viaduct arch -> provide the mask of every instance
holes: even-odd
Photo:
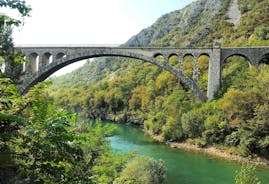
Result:
[[[162,47],[164,48],[136,47],[138,48],[132,47],[125,48],[119,47],[102,47],[80,46],[72,46],[15,46],[21,49],[26,58],[27,62],[24,68],[22,78],[23,83],[19,87],[19,92],[26,93],[33,86],[42,81],[43,81],[53,73],[62,68],[72,63],[85,59],[106,56],[118,56],[138,59],[147,62],[149,62],[164,69],[178,77],[181,81],[184,84],[203,102],[213,99],[215,93],[219,88],[221,81],[221,72],[224,61],[229,57],[235,55],[243,56],[248,59],[251,65],[258,66],[265,55],[269,55],[269,47],[259,47],[237,48],[170,48]],[[209,57],[209,61],[207,95],[204,94],[200,89],[198,85],[198,59],[201,55],[205,55]],[[187,55],[191,55],[194,59],[193,74],[192,78],[185,76],[182,71],[183,69],[183,58]],[[179,67],[177,68],[170,65],[168,61],[171,56],[178,56]],[[164,58],[164,62],[159,61],[156,57],[161,56]]]

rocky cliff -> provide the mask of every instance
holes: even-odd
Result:
[[[143,30],[139,33],[128,40],[125,45],[130,46],[144,46],[148,45],[159,46],[164,46],[161,42],[154,43],[158,40],[163,38],[169,34],[173,35],[170,40],[165,46],[190,46],[190,43],[203,38],[209,34],[211,26],[211,22],[207,21],[216,18],[219,14],[221,10],[222,6],[222,0],[200,0],[195,2],[180,10],[175,11],[164,15],[157,20],[153,25]],[[178,37],[189,37],[189,40],[185,40],[184,42],[179,45],[174,44]]]

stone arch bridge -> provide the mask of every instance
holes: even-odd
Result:
[[[25,56],[27,63],[24,65],[22,73],[22,83],[19,87],[19,91],[22,93],[26,93],[29,89],[31,87],[44,80],[58,70],[72,63],[85,59],[106,56],[119,56],[137,59],[154,64],[164,69],[178,77],[184,85],[185,85],[191,90],[200,98],[202,102],[213,99],[215,93],[219,88],[221,81],[221,74],[222,66],[225,60],[230,57],[236,55],[242,56],[248,59],[250,65],[258,66],[262,61],[268,65],[269,47],[259,47],[237,48],[169,48],[163,47],[159,48],[153,47],[130,47],[126,48],[120,47],[103,47],[81,46],[72,46],[17,46]],[[207,96],[200,89],[198,85],[198,59],[201,55],[205,55],[209,57],[208,85],[207,86]],[[183,74],[183,58],[188,55],[194,56],[193,78],[190,78]],[[174,55],[178,56],[179,67],[175,68],[168,63],[169,58]],[[163,56],[164,62],[157,60],[158,56]]]

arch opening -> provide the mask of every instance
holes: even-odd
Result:
[[[189,78],[193,78],[193,75],[194,71],[193,73],[194,63],[194,56],[191,54],[186,54],[185,56],[184,54],[183,61],[183,74],[189,77]]]
[[[62,59],[66,58],[66,54],[65,54],[61,52],[62,53],[58,53],[56,56],[56,59]]]
[[[202,91],[203,91],[205,95],[207,94],[208,78],[208,74],[209,64],[210,58],[208,54],[201,54],[198,58],[198,77],[199,75],[198,81],[198,85]]]
[[[264,64],[269,65],[269,53],[268,53],[264,55],[263,55],[262,59],[259,61],[259,65]]]
[[[222,79],[220,88],[216,95],[216,97],[221,97],[226,93],[229,88],[241,89],[245,83],[243,82],[248,80],[248,71],[251,65],[250,66],[250,62],[247,57],[246,57],[242,55],[235,55],[237,54],[230,56],[223,61],[222,68],[221,77]]]
[[[179,58],[177,54],[170,54],[168,58],[168,63],[175,68],[177,68],[178,70],[179,66]]]
[[[30,72],[32,73],[36,73],[38,70],[39,56],[37,53],[31,53],[29,56],[29,64]]]
[[[165,62],[165,59],[164,55],[160,53],[155,53],[157,54],[153,54],[155,55],[153,56],[156,60],[161,62]]]
[[[251,61],[250,60],[246,55],[242,54],[235,54],[237,53],[230,55],[225,58],[224,59],[222,62],[222,68],[226,66],[227,65],[232,62],[239,61],[241,62],[243,59],[249,66],[251,65]]]
[[[47,52],[48,53],[43,54],[41,64],[41,66],[45,66],[49,65],[52,61],[53,57],[52,54]]]
[[[1,65],[0,69],[2,73],[4,73],[6,68],[6,66],[5,62],[2,62]]]
[[[24,62],[22,64],[22,74],[26,72],[26,68],[27,66],[26,62],[27,58],[26,56],[23,56]]]

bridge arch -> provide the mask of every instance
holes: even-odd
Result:
[[[265,64],[269,65],[269,53],[265,54],[259,59],[259,66],[261,64]]]
[[[67,55],[63,52],[57,52],[61,53],[61,57],[57,57],[58,53],[56,56],[55,61],[54,61],[48,65],[42,66],[38,72],[34,73],[30,76],[26,76],[23,83],[20,87],[19,91],[24,94],[27,93],[30,88],[40,82],[43,81],[56,71],[68,65],[84,59],[95,58],[106,56],[115,56],[124,57],[142,60],[142,61],[149,62],[164,69],[173,74],[177,76],[181,81],[184,84],[198,96],[202,102],[206,102],[207,98],[200,90],[197,84],[187,76],[183,75],[183,73],[176,69],[172,66],[170,66],[168,62],[162,62],[153,57],[148,56],[143,54],[125,51],[116,50],[110,49],[106,49],[100,50],[86,50],[83,52],[75,52]]]
[[[158,52],[159,53],[155,53],[154,52],[153,57],[156,58],[160,56],[164,57],[163,54]]]
[[[43,54],[41,62],[41,65],[44,66],[48,65],[52,62],[53,56],[51,53],[47,52]]]
[[[170,53],[167,60],[170,65],[174,67],[177,67],[179,70],[180,65],[179,61],[179,57],[178,54],[175,53],[171,53],[171,55]]]
[[[39,55],[35,52],[31,53],[28,57],[29,63],[29,69],[32,73],[36,73],[38,70]]]
[[[176,53],[171,53],[170,55],[169,53],[168,59],[172,58],[170,57],[176,57],[174,56],[178,57],[179,55]]]
[[[183,73],[187,76],[191,78],[193,77],[194,70],[195,60],[194,55],[190,53],[186,53],[188,54],[184,54],[183,57],[183,63],[182,61],[183,67]]]
[[[58,53],[57,52],[56,59],[61,59],[66,57],[66,54],[62,52]]]
[[[199,54],[198,57],[198,58],[204,56],[208,56],[206,57],[210,58],[210,55],[208,53],[204,52],[203,52]]]
[[[208,88],[209,70],[210,60],[214,60],[213,59],[208,53],[202,53],[198,55],[197,59],[196,68],[196,79],[200,90],[204,92],[204,94],[207,94],[208,92]]]
[[[241,53],[232,53],[231,55],[227,55],[224,59],[223,57],[222,64],[221,62],[222,67],[225,66],[226,63],[228,59],[232,58],[236,56],[244,58],[247,60],[248,65],[254,65],[256,64],[252,62],[250,58],[246,55]]]
[[[241,56],[245,58],[249,61],[249,64],[254,66],[258,66],[260,62],[265,55],[269,53],[269,47],[241,47],[237,48],[222,48],[221,51],[221,64],[223,65],[226,59],[232,56],[236,55]]]
[[[164,55],[165,54],[159,53],[155,53],[153,56],[156,60],[162,62],[166,61],[166,59]]]

